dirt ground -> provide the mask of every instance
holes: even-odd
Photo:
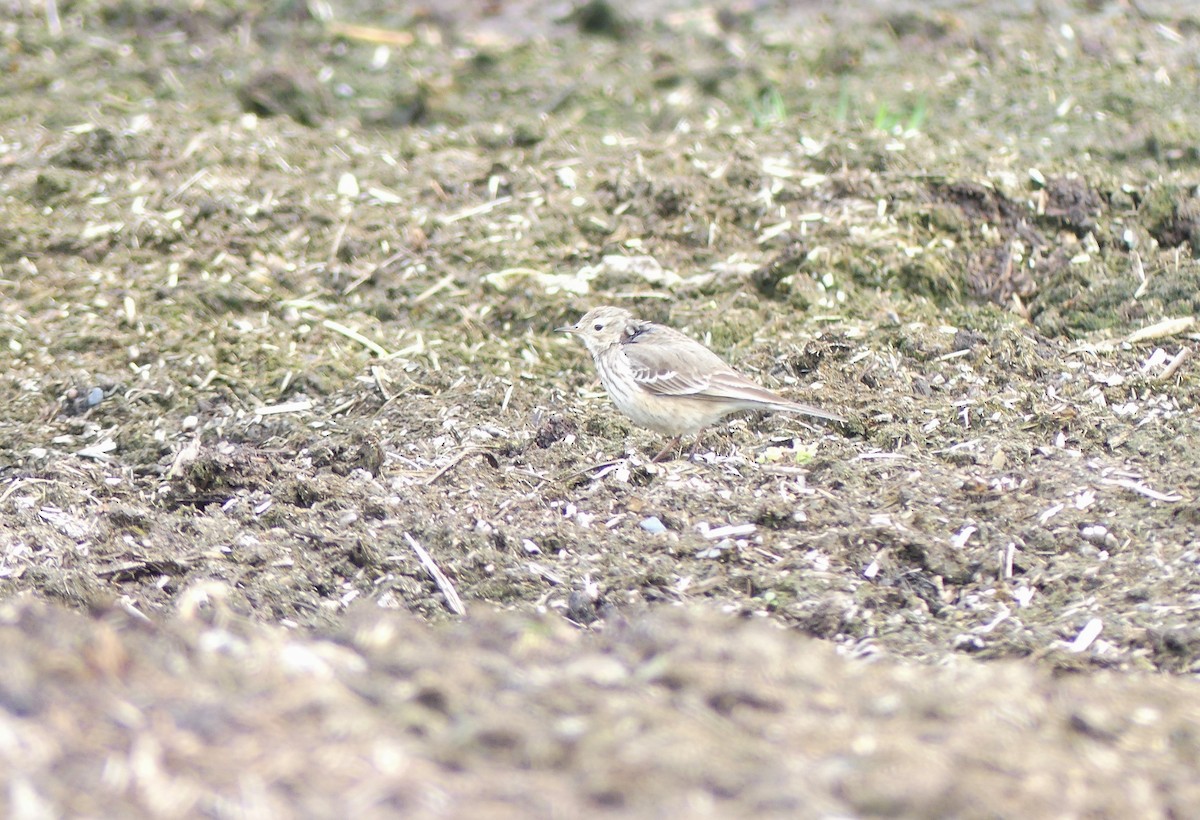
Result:
[[[0,16],[0,813],[5,816],[420,817],[738,816],[1193,817],[1200,802],[1200,450],[1196,359],[1200,234],[1200,15],[1191,2],[937,3],[457,3],[272,2],[250,12],[231,2],[14,2]],[[842,430],[779,415],[747,415],[706,431],[694,456],[651,463],[663,440],[615,414],[581,345],[552,331],[596,304],[618,304],[691,333],[766,386],[852,418]]]

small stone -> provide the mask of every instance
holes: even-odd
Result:
[[[358,197],[360,193],[360,188],[357,179],[352,173],[346,172],[340,176],[337,187],[337,192],[339,196],[347,199],[353,199]]]
[[[659,518],[655,516],[651,516],[642,520],[639,524],[640,527],[651,534],[660,534],[666,532],[667,528]]]

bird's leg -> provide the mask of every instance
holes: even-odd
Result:
[[[652,459],[652,463],[658,463],[662,461],[680,444],[682,435],[675,437],[669,441],[667,445]]]
[[[696,460],[697,453],[701,443],[703,431],[698,431],[689,455],[689,460],[694,461]]]

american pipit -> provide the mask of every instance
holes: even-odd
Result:
[[[807,405],[792,402],[762,387],[736,371],[702,344],[667,326],[635,318],[628,310],[604,305],[588,312],[574,325],[555,329],[579,337],[593,357],[600,379],[617,408],[637,424],[674,438],[654,459],[659,461],[687,434],[695,433],[729,414],[741,410],[775,410],[797,413],[835,423],[846,423],[842,417]]]

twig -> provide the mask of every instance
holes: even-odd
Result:
[[[57,38],[61,36],[63,31],[59,14],[56,0],[46,0],[45,5],[48,32],[52,37]]]
[[[1157,491],[1139,482],[1129,479],[1100,479],[1099,483],[1106,485],[1121,487],[1142,495],[1156,501],[1171,503],[1183,500],[1183,496],[1176,494],[1168,494]]]
[[[430,486],[435,483],[442,477],[469,456],[480,451],[478,447],[468,446],[439,469],[428,479],[424,483],[425,486]]]
[[[100,461],[106,461],[111,458],[109,454],[117,449],[117,444],[112,438],[107,438],[95,444],[77,451],[76,455],[87,458],[91,458]]]
[[[25,484],[31,484],[36,483],[47,484],[52,482],[44,479],[26,478],[16,478],[11,482],[9,486],[0,496],[0,503],[5,502],[13,492]]]
[[[1158,378],[1162,381],[1169,381],[1183,364],[1190,359],[1193,354],[1192,349],[1188,347],[1182,347],[1173,359],[1167,365]]]
[[[406,247],[401,247],[401,249],[367,271],[347,285],[342,294],[346,296],[380,272],[400,260],[409,257],[413,256],[413,251]]]
[[[344,238],[345,233],[348,227],[349,220],[343,220],[336,232],[329,252],[327,262],[331,265],[336,259]]]
[[[701,536],[709,540],[716,540],[731,537],[735,538],[753,534],[757,528],[755,524],[751,523],[728,525],[709,529],[705,522],[702,528],[698,528]]]
[[[403,536],[416,553],[421,563],[445,597],[449,609],[455,614],[461,616],[466,615],[466,609],[449,579],[440,569],[429,554],[408,532],[404,532]]]
[[[564,584],[564,579],[559,575],[555,573],[545,566],[535,562],[529,562],[527,566],[530,572],[534,575],[542,579],[555,586],[560,586]]]
[[[210,173],[206,167],[196,172],[175,189],[173,192],[166,197],[165,202],[169,203],[178,199],[180,195],[206,176]]]
[[[354,330],[333,320],[327,319],[321,323],[326,328],[340,334],[360,344],[381,358],[386,358],[391,355],[385,348]]]
[[[449,274],[419,294],[409,300],[409,304],[418,304],[427,300],[454,283],[455,277],[453,274]]]
[[[1163,338],[1183,333],[1192,327],[1195,322],[1195,317],[1187,316],[1181,317],[1167,318],[1129,334],[1126,341],[1131,344],[1137,343],[1142,341]]]
[[[512,196],[506,195],[478,205],[466,208],[454,214],[438,217],[437,221],[443,225],[447,225],[478,215],[486,213],[501,205],[507,204],[513,200]]]
[[[390,401],[393,397],[387,389],[385,384],[386,372],[381,368],[373,365],[370,370],[376,386],[385,402]]]
[[[619,458],[611,460],[604,461],[578,469],[569,474],[568,478],[572,478],[584,475],[591,472],[597,472],[608,469],[620,464],[624,459]]]
[[[280,403],[273,405],[266,405],[254,408],[255,414],[261,416],[301,412],[305,412],[313,409],[314,405],[312,401],[307,399],[293,401]]]
[[[1088,650],[1102,632],[1103,626],[1102,619],[1093,617],[1089,620],[1077,635],[1075,639],[1067,646],[1067,651],[1074,653],[1078,653]]]
[[[1149,285],[1150,280],[1146,277],[1143,263],[1138,252],[1132,252],[1133,269],[1139,280],[1139,285],[1133,297],[1135,300],[1142,298],[1147,290]]]
[[[328,31],[332,34],[351,40],[355,40],[374,44],[401,47],[406,47],[413,44],[415,37],[411,32],[385,29],[377,27],[365,26],[332,21],[327,24]]]

